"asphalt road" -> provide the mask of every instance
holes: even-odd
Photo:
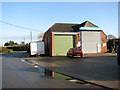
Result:
[[[76,77],[83,76],[85,76],[82,78],[85,78],[89,80],[108,80],[112,81],[114,80],[118,80],[118,71],[117,60],[116,56],[103,56],[105,57],[100,56],[102,57],[97,57],[81,58],[76,58],[60,57],[54,57],[46,58],[42,58],[38,60],[30,60],[36,63],[39,63],[40,65],[53,70],[54,71],[64,72],[65,74],[70,73],[67,75],[75,74],[76,76]],[[80,76],[77,76],[78,74]]]
[[[29,62],[30,61],[55,72],[57,72],[70,76],[74,77],[78,79],[84,80],[89,82],[96,83],[96,84],[111,88],[118,88],[119,83],[118,82],[120,78],[120,67],[118,67],[117,62],[117,56],[113,55],[112,56],[108,55],[110,56],[99,56],[95,57],[95,56],[81,58],[77,57],[73,58],[63,57],[42,57],[39,59],[33,59],[26,58]],[[10,73],[14,75],[15,72],[15,76],[19,76],[18,78],[21,80],[20,78],[24,78],[24,76],[22,75],[28,76],[26,75],[34,77],[31,73],[37,73],[29,68],[27,67],[32,67],[27,64],[23,62],[19,61],[21,60],[17,57],[26,59],[23,57],[23,52],[18,52],[20,53],[8,54],[3,56],[8,58],[2,58],[7,60],[3,60],[3,67],[7,67],[7,69],[13,70],[12,71],[13,73],[11,73],[12,72],[8,70],[4,70],[4,69],[2,70],[6,72],[3,72],[4,75],[3,80],[4,78],[3,83],[4,83],[3,86],[7,84],[4,84],[9,82],[5,81],[7,77],[8,79],[6,80],[10,81],[9,83],[11,83],[11,79],[15,77],[9,78],[10,75],[5,73]],[[61,86],[60,87],[67,87],[69,88],[69,86],[65,85],[63,83],[63,86]],[[42,79],[44,78],[40,77],[40,72],[38,75],[38,72],[37,74],[40,78],[38,79]],[[22,73],[20,75],[16,75],[16,72]],[[31,85],[32,87],[36,87],[38,86],[34,86],[33,82]],[[30,83],[30,79],[28,79],[28,83]],[[55,85],[56,88],[57,86],[58,88],[59,86],[59,85]],[[47,86],[47,85],[46,81],[44,84]],[[74,87],[74,85],[71,85],[70,87]],[[16,60],[10,60],[12,59],[18,59]],[[16,68],[14,69],[10,69],[11,68]],[[56,82],[58,81],[60,80],[56,80]],[[37,87],[41,87],[40,85]],[[18,80],[19,81],[14,81],[16,82],[20,81]],[[50,87],[54,87],[54,86],[53,86]],[[27,57],[26,55],[25,57]],[[77,87],[76,85],[75,87]],[[24,85],[23,86],[24,88]],[[49,85],[48,86],[49,88]]]
[[[36,69],[31,65],[25,62],[20,61],[20,59],[7,57],[8,58],[4,57],[2,59],[2,88],[100,88],[100,87],[92,85],[86,85],[88,86],[80,84],[71,82],[66,80],[58,80],[48,76],[46,76],[42,73],[44,73],[44,70],[41,69],[41,70]]]
[[[119,85],[118,81],[119,77],[118,76],[120,75],[118,75],[120,71],[120,67],[118,67],[117,62],[117,56],[100,56],[96,57],[87,57],[81,58],[77,57],[73,58],[63,57],[48,57],[42,58],[38,60],[29,60],[35,63],[40,65],[41,66],[45,67],[53,71],[65,74],[66,75],[74,77],[80,79],[96,83],[100,85],[101,85],[112,88],[118,88],[118,83]]]

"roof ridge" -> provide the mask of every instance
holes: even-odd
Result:
[[[89,23],[97,27],[98,27],[98,26],[87,20],[82,23],[81,24],[85,23],[83,24],[87,25],[85,24]]]
[[[75,24],[79,25],[79,23],[54,23],[57,24],[74,24],[77,25]]]

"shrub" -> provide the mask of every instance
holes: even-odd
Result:
[[[2,47],[2,53],[7,53],[8,51],[6,47]]]

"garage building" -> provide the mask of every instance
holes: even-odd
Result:
[[[45,51],[46,55],[51,56],[64,56],[66,55],[68,50],[69,50],[69,48],[77,47],[81,47],[81,48],[83,51],[83,53],[96,53],[107,52],[107,48],[106,44],[107,38],[106,34],[97,26],[88,21],[86,21],[80,24],[76,24],[60,23],[56,23],[45,32],[44,36],[43,40],[44,38],[45,46]]]

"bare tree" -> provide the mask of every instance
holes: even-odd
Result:
[[[114,35],[110,34],[108,35],[108,39],[117,39]]]
[[[42,40],[44,36],[44,32],[41,32],[39,36],[38,35],[38,39]]]

